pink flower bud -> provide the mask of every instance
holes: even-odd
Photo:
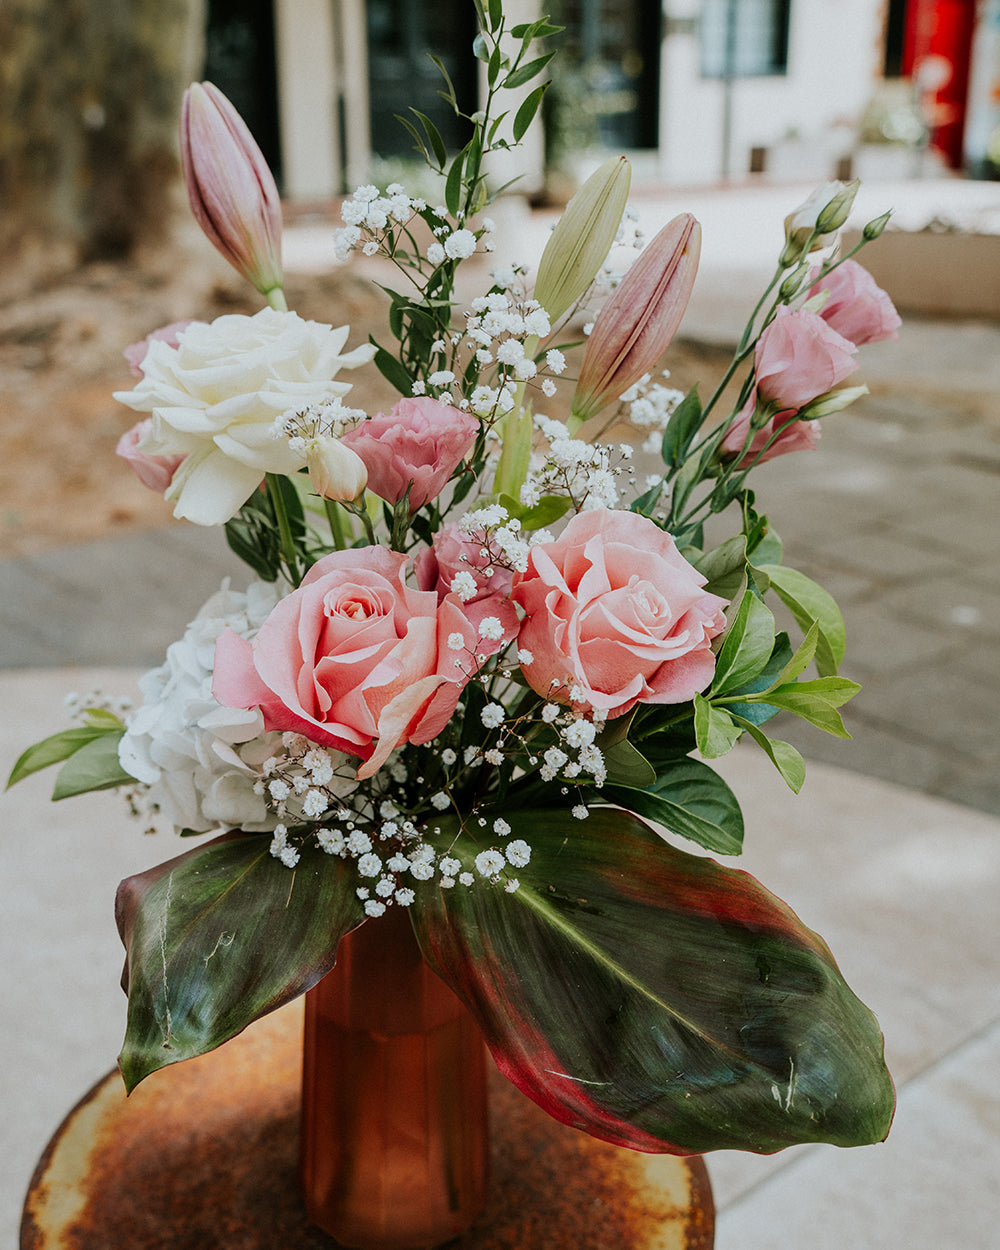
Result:
[[[890,298],[877,284],[869,272],[860,264],[852,260],[846,260],[821,279],[816,280],[817,269],[813,271],[814,283],[808,292],[811,299],[826,292],[827,300],[819,310],[819,314],[827,324],[845,338],[857,345],[889,339],[897,339],[901,320]]]
[[[701,237],[700,225],[690,214],[680,214],[664,227],[638,257],[599,314],[587,343],[571,411],[577,423],[582,423],[622,394],[653,369],[676,332],[688,304],[697,271]]]
[[[787,410],[798,411],[817,396],[832,389],[857,369],[855,344],[841,336],[817,314],[804,309],[794,311],[779,305],[775,318],[761,333],[755,349],[755,369],[759,397],[780,411]]]
[[[227,261],[263,295],[282,288],[283,278],[280,255],[281,235],[281,208],[276,184],[263,156],[242,118],[224,95],[212,83],[194,84],[185,92],[180,123],[182,165],[191,209],[203,232]]]
[[[162,494],[166,492],[179,465],[185,459],[185,455],[157,455],[142,451],[141,442],[151,430],[153,425],[152,417],[142,420],[121,436],[116,447],[116,454],[123,459],[139,480],[150,489]]]
[[[398,400],[390,414],[380,413],[343,434],[341,441],[357,452],[367,468],[369,488],[386,502],[395,505],[410,491],[409,504],[411,513],[437,496],[473,445],[479,429],[478,421],[469,414],[429,397]]]
[[[720,447],[721,458],[728,460],[740,457],[737,468],[746,469],[785,454],[801,450],[813,450],[820,435],[820,422],[816,420],[797,420],[793,411],[783,411],[774,415],[754,434],[749,447],[745,447],[752,417],[756,407],[756,395],[752,395],[725,435]]]

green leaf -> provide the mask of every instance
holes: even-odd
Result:
[[[487,64],[491,55],[489,45],[484,35],[480,32],[476,36],[473,42],[473,53],[475,58]]]
[[[819,623],[820,634],[815,657],[817,669],[821,676],[835,675],[844,657],[845,649],[845,629],[842,615],[834,598],[823,588],[800,572],[777,564],[761,564],[761,568],[768,575],[777,594],[788,608],[801,629],[806,632],[814,620]]]
[[[233,832],[203,844],[174,859],[120,883],[116,903],[116,920],[127,953],[123,984],[129,997],[126,1034],[119,1062],[128,1091],[155,1070],[214,1049],[254,1021],[306,991],[333,967],[339,939],[364,919],[362,905],[355,895],[356,875],[342,860],[313,849],[304,851],[297,868],[290,870],[269,853],[270,837]]]
[[[795,681],[813,660],[819,636],[819,624],[814,620],[802,642],[793,655],[788,661],[774,682],[774,687]]]
[[[490,29],[494,31],[498,30],[503,20],[503,5],[502,0],[489,0],[489,13]]]
[[[373,359],[376,366],[389,383],[402,395],[409,396],[412,390],[412,380],[406,369],[398,359],[383,348],[377,346],[376,352]]]
[[[510,517],[521,522],[522,529],[535,530],[547,527],[561,518],[572,504],[569,498],[560,496],[544,496],[533,507],[526,507],[509,495],[502,492],[498,497],[498,501],[507,511]]]
[[[135,778],[121,767],[118,756],[118,746],[124,729],[103,732],[71,755],[64,764],[57,775],[52,798],[58,800],[88,792],[135,784]]]
[[[420,122],[434,153],[435,158],[439,169],[443,169],[447,159],[447,150],[440,132],[428,116],[415,108],[411,108],[411,112],[415,115]]]
[[[7,780],[7,789],[26,777],[32,774],[68,758],[104,731],[84,726],[80,726],[64,730],[28,747],[17,760]]]
[[[726,855],[740,855],[743,839],[743,818],[737,799],[721,777],[702,761],[685,758],[670,763],[651,786],[641,790],[633,789],[614,783],[605,785],[601,796],[613,803],[657,823],[674,834],[690,839],[707,850]]]
[[[541,73],[554,56],[553,51],[531,61],[510,73],[501,85],[508,90],[514,90],[523,85]]]
[[[85,708],[85,716],[87,725],[105,732],[113,730],[122,731],[126,727],[120,717],[106,708]]]
[[[694,561],[694,566],[707,580],[704,590],[732,601],[745,588],[746,570],[745,540],[741,534],[727,540],[719,546],[704,554]]]
[[[500,1070],[551,1116],[615,1144],[651,1152],[692,1153],[727,1147],[769,1153],[796,1143],[821,1141],[854,1146],[886,1137],[895,1100],[876,1020],[844,982],[825,943],[751,876],[670,847],[638,820],[619,810],[599,807],[580,823],[563,812],[518,811],[518,828],[534,850],[516,891],[423,887],[412,915],[425,956],[475,1015]],[[449,821],[449,850],[469,868],[481,846]]]
[[[615,784],[643,790],[654,783],[656,779],[656,772],[638,749],[625,737],[602,751],[609,781]]]
[[[457,113],[458,110],[457,97],[455,89],[447,69],[440,57],[432,53],[428,53],[430,59],[444,79],[447,87],[447,91],[437,93],[446,100]]]
[[[733,713],[733,719],[747,731],[758,745],[766,752],[791,790],[798,795],[804,782],[805,776],[805,765],[802,756],[792,745],[780,740],[768,738],[755,724],[743,717]]]
[[[671,414],[663,436],[662,447],[662,457],[666,465],[673,467],[680,464],[686,455],[692,439],[702,424],[703,416],[699,394],[696,385],[684,398]]]
[[[515,25],[510,31],[512,38],[524,41],[547,37],[560,33],[566,28],[561,26],[549,24],[544,18],[532,23]]]
[[[453,217],[457,217],[461,207],[461,198],[463,170],[467,152],[464,148],[454,159],[449,169],[446,180],[445,193],[446,206]]]
[[[809,682],[796,682],[773,688],[758,696],[747,696],[747,702],[762,701],[790,712],[834,736],[847,739],[851,736],[846,729],[840,716],[835,709],[851,699],[861,689],[857,683],[837,677],[828,677]]]
[[[503,57],[499,45],[494,47],[490,56],[488,64],[488,85],[491,89],[495,85],[503,63]]]
[[[775,625],[772,613],[752,591],[746,590],[732,624],[725,637],[717,657],[712,689],[713,695],[720,695],[739,688],[759,673],[771,657],[775,639]]]
[[[697,748],[702,756],[709,759],[721,757],[726,754],[734,747],[740,736],[740,730],[728,712],[711,704],[703,696],[696,694],[694,698],[694,720]]]
[[[515,142],[520,142],[532,123],[550,83],[546,82],[533,89],[518,108],[512,124],[512,131]]]

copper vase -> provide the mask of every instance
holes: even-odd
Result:
[[[488,1161],[488,1137],[485,1050],[478,1028],[455,994],[424,964],[405,909],[393,906],[380,918],[368,921],[341,941],[336,967],[306,995],[302,1101],[301,1172],[307,1209],[312,1220],[343,1246],[358,1250],[390,1250],[439,1246],[463,1232],[485,1205]]]

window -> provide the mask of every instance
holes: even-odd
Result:
[[[700,28],[701,42],[701,70],[703,77],[716,78],[782,75],[787,69],[790,0],[703,0]]]

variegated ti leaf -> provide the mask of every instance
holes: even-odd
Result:
[[[314,853],[290,870],[269,853],[269,836],[234,832],[209,841],[176,858],[120,883],[116,901],[116,919],[127,954],[122,984],[129,998],[126,1035],[119,1063],[128,1091],[158,1068],[210,1051],[243,1030],[250,1023],[308,990],[333,967],[339,939],[364,919],[351,870],[337,857]]]
[[[884,1139],[893,1115],[894,1096],[877,1021],[846,985],[826,945],[781,902],[745,873],[675,850],[629,813],[594,808],[584,822],[554,811],[517,813],[517,832],[533,845],[516,893],[481,883],[467,889],[425,889],[413,916],[426,957],[474,1012],[501,1071],[553,1117],[609,1141],[640,1150],[683,1154],[727,1147],[769,1153],[795,1143],[819,1141],[852,1146]],[[458,831],[452,853],[468,863],[482,847]]]

